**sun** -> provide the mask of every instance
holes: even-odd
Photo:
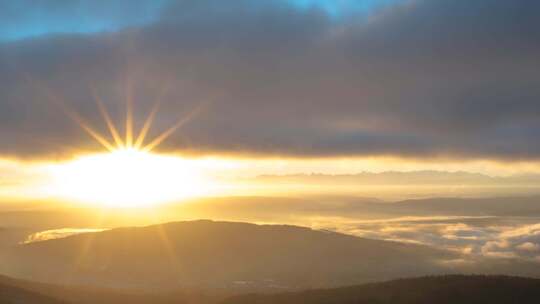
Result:
[[[95,205],[118,208],[145,207],[192,197],[206,195],[212,192],[213,185],[209,178],[205,176],[200,164],[196,161],[174,156],[161,155],[130,148],[125,148],[106,153],[83,156],[69,162],[57,165],[52,169],[53,183],[51,187],[54,194],[61,197]]]
[[[125,134],[123,138],[118,127],[114,122],[96,89],[92,88],[92,94],[105,125],[109,132],[109,136],[101,133],[60,98],[45,88],[46,96],[95,141],[103,146],[109,152],[81,156],[71,161],[51,166],[52,181],[48,192],[56,197],[110,207],[128,208],[149,206],[191,197],[211,194],[213,188],[209,178],[203,174],[204,161],[186,159],[176,156],[158,154],[151,152],[204,108],[200,105],[190,112],[179,117],[176,122],[153,138],[146,140],[160,106],[161,92],[155,100],[151,109],[138,132],[134,132],[133,95],[129,88],[126,93]]]

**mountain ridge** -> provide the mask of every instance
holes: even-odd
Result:
[[[31,278],[58,279],[62,282],[119,287],[118,282],[127,286],[147,286],[175,288],[179,286],[244,289],[273,289],[283,286],[291,289],[339,285],[349,282],[365,282],[419,272],[430,274],[438,260],[451,257],[453,253],[424,246],[388,241],[365,239],[339,233],[288,225],[258,225],[245,223],[198,220],[140,227],[122,228],[76,235],[64,238],[19,245],[15,251],[13,263],[23,268],[21,276]],[[384,272],[378,266],[381,263],[388,266]],[[313,273],[318,273],[320,277],[314,277]]]

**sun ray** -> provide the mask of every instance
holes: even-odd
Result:
[[[32,86],[36,87],[41,90],[50,102],[51,102],[63,111],[70,119],[76,123],[89,135],[108,150],[113,151],[115,150],[114,146],[102,135],[91,127],[77,112],[69,108],[65,102],[61,98],[57,96],[47,87],[39,83],[29,75],[23,74],[26,79]]]
[[[96,234],[94,233],[87,233],[85,238],[73,263],[70,270],[67,274],[67,280],[70,282],[77,273],[78,268],[83,267],[84,263],[88,256],[88,253],[91,252],[92,247]],[[98,214],[97,220],[96,227],[102,227],[103,221],[104,223],[105,214],[102,212]]]
[[[102,135],[97,131],[92,128],[89,123],[86,122],[78,113],[71,109],[63,102],[55,97],[52,101],[73,121],[77,124],[89,135],[108,150],[113,152],[116,148]]]
[[[100,112],[105,121],[114,140],[118,148],[123,148],[124,144],[119,133],[110,116],[103,102],[103,101],[97,92],[95,88],[92,88],[92,93],[96,102]]]
[[[98,142],[102,145],[108,150],[110,151],[114,151],[115,149],[114,145],[113,145],[103,136],[98,132],[96,131],[85,122],[82,117],[80,117],[77,113],[73,112],[66,112],[67,115],[73,120],[85,131]]]
[[[185,117],[181,118],[179,121],[156,137],[156,138],[142,148],[141,151],[145,152],[149,152],[155,148],[164,141],[170,136],[177,130],[184,125],[190,121],[202,110],[203,106],[201,105],[196,108],[192,111]]]
[[[158,103],[155,103],[144,124],[136,140],[134,145],[135,149],[140,149],[152,125],[160,105],[159,101]]]
[[[182,271],[182,266],[177,256],[178,255],[175,249],[175,247],[163,225],[162,226],[161,224],[157,226],[157,233],[160,240],[164,248],[164,253],[166,254],[169,261],[170,265],[176,273]]]
[[[125,129],[126,127],[125,134],[126,138],[125,139],[125,147],[130,148],[133,146],[133,99],[131,81],[129,78],[126,83],[126,93],[125,91],[126,97],[126,110]]]
[[[115,143],[116,147],[104,136],[93,128],[75,111],[69,108],[65,102],[51,92],[49,88],[40,85],[28,75],[23,75],[28,82],[44,91],[50,101],[58,107],[72,120],[76,123],[89,135],[109,151],[112,152],[122,148],[134,148],[142,152],[149,152],[154,149],[173,134],[177,130],[184,125],[190,122],[208,103],[198,106],[186,116],[179,119],[176,123],[153,139],[150,143],[143,145],[146,138],[161,104],[161,98],[165,93],[168,86],[164,87],[156,100],[139,133],[134,142],[133,125],[133,96],[131,79],[127,78],[125,86],[126,105],[125,130],[125,140],[123,141],[104,104],[96,89],[92,87],[92,93],[101,115],[105,121]]]
[[[164,86],[163,87],[158,95],[155,100],[152,108],[151,111],[146,119],[142,128],[136,140],[134,145],[135,149],[140,149],[143,144],[146,137],[151,127],[161,104],[161,100],[162,98],[168,90],[168,84]]]

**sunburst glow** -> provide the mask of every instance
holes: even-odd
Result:
[[[53,170],[53,190],[55,194],[63,197],[94,204],[99,204],[109,207],[138,207],[145,206],[212,193],[214,187],[209,177],[205,176],[203,166],[197,161],[189,160],[174,156],[167,156],[131,149],[121,149],[112,152],[81,157],[71,162],[55,166]]]
[[[151,153],[154,149],[195,116],[201,108],[200,106],[178,119],[176,123],[145,144],[146,137],[151,127],[160,104],[161,94],[159,94],[141,130],[136,135],[134,128],[133,94],[130,80],[126,82],[126,93],[125,138],[121,138],[120,132],[110,116],[106,106],[94,87],[92,93],[100,113],[110,133],[110,137],[99,132],[80,115],[68,106],[66,102],[45,86],[29,77],[28,81],[42,90],[45,96],[96,141],[110,152],[81,157],[71,162],[53,166],[52,171],[53,179],[52,194],[65,198],[113,207],[126,207],[145,206],[199,195],[212,193],[211,184],[208,178],[203,177],[200,161],[192,161],[174,156],[167,156]]]

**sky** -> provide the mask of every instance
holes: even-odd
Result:
[[[157,99],[161,103],[147,137],[155,137],[186,117],[190,119],[158,146],[159,152],[204,157],[221,157],[269,161],[257,166],[275,171],[275,160],[291,160],[282,172],[339,172],[425,169],[462,170],[494,174],[521,174],[540,171],[540,143],[537,139],[540,129],[540,18],[540,3],[530,1],[483,0],[473,1],[419,0],[340,0],[220,1],[216,0],[102,1],[22,1],[0,2],[0,158],[20,173],[4,173],[4,179],[20,174],[35,162],[58,162],[79,154],[104,150],[74,120],[87,124],[107,135],[107,127],[94,100],[99,96],[122,133],[126,99],[132,99],[135,130],[140,130]],[[309,167],[320,159],[326,166]],[[345,160],[349,161],[348,170],[341,169]]]
[[[72,1],[53,1],[49,0],[39,1],[22,0],[20,1],[5,1],[0,4],[2,17],[0,33],[0,41],[7,42],[53,34],[85,33],[90,34],[94,33],[120,31],[132,27],[147,26],[153,23],[159,22],[160,17],[165,9],[172,4],[173,0],[135,1],[120,0],[110,1],[90,1],[86,0]],[[361,14],[366,16],[376,10],[399,1],[397,0],[302,0],[283,0],[284,5],[288,5],[292,9],[303,10],[319,10],[335,19],[339,19],[352,14]],[[230,4],[218,4],[222,6]],[[248,5],[253,6],[253,2]]]
[[[77,33],[97,33],[107,31],[118,31],[128,27],[145,25],[157,20],[166,2],[165,0],[145,1],[127,1],[123,0],[117,1],[38,1],[23,0],[19,1],[3,1],[0,5],[2,19],[0,33],[0,41],[6,42],[30,38],[36,38],[43,35]]]

